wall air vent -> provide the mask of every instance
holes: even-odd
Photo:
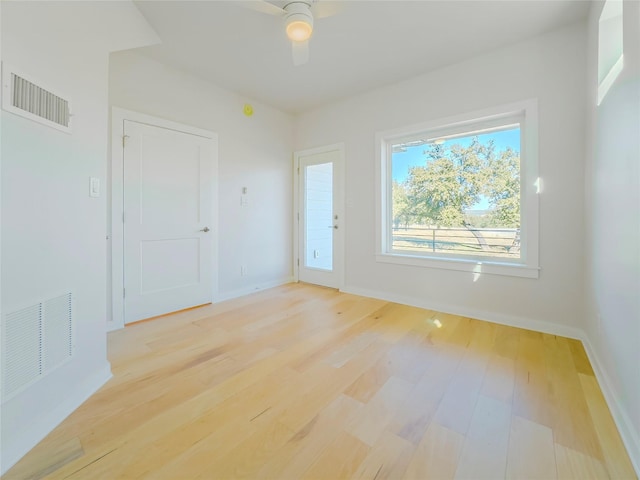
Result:
[[[36,81],[3,62],[2,69],[2,109],[68,133],[71,133],[71,120],[70,101],[63,96],[52,92],[52,90],[44,87],[42,83]]]
[[[11,313],[5,314],[2,323],[2,401],[6,400],[26,387],[60,366],[73,356],[73,331],[72,294],[68,293],[61,296],[41,302]]]

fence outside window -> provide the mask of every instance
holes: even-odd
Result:
[[[461,255],[487,256],[497,258],[520,259],[520,230],[515,228],[447,228],[416,226],[392,228],[392,249],[397,252],[434,253],[447,253]]]

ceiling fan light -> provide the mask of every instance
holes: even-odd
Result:
[[[313,29],[312,25],[305,19],[293,19],[287,23],[286,30],[287,35],[290,40],[300,42],[308,40],[311,36]]]

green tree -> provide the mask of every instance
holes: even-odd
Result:
[[[393,223],[395,228],[399,228],[400,224],[407,228],[413,219],[413,216],[408,197],[405,183],[401,183],[393,179],[392,186]]]
[[[501,152],[499,156],[490,158],[487,167],[487,179],[483,191],[492,207],[490,217],[494,226],[520,228],[520,159],[518,153],[509,148]]]
[[[470,226],[467,222],[472,218],[464,213],[478,203],[482,197],[487,199],[491,208],[490,215],[482,219],[483,226],[494,227],[519,227],[520,213],[519,156],[512,148],[497,152],[493,141],[482,143],[475,136],[467,147],[456,143],[450,146],[430,144],[425,151],[425,165],[411,168],[405,184],[393,183],[393,201],[394,223],[408,222],[406,218],[427,225],[450,227]]]
[[[468,148],[456,144],[447,149],[442,145],[430,144],[425,152],[426,160],[425,166],[414,167],[410,169],[407,185],[409,202],[417,218],[424,223],[451,227],[464,225],[464,211],[478,202],[480,198],[483,173],[483,164],[489,148],[480,144],[476,137]]]

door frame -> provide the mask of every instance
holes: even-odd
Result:
[[[107,301],[111,307],[111,316],[107,315],[107,331],[124,328],[124,299],[122,293],[124,289],[124,230],[123,226],[124,206],[124,153],[123,148],[125,120],[176,131],[206,138],[212,140],[214,144],[213,153],[211,160],[213,177],[212,194],[213,208],[212,231],[211,239],[213,243],[212,257],[214,262],[212,285],[212,298],[215,302],[218,297],[218,273],[217,268],[219,264],[218,251],[219,236],[218,221],[218,138],[216,133],[206,130],[141,113],[117,107],[111,107],[111,167],[108,173],[108,181],[111,189],[104,189],[110,192],[111,198],[106,202],[110,209],[107,216],[109,220],[107,231],[107,251],[112,256],[107,271],[110,276],[107,280]]]
[[[293,277],[295,282],[299,282],[300,256],[300,204],[300,157],[305,156],[335,151],[339,151],[339,160],[334,167],[334,176],[336,180],[333,187],[338,193],[337,197],[339,201],[334,203],[334,211],[338,213],[340,219],[340,226],[334,237],[334,270],[336,275],[338,291],[344,289],[345,275],[345,238],[346,224],[345,201],[345,146],[343,142],[310,149],[294,151],[293,166],[293,198],[294,202],[293,215]]]

